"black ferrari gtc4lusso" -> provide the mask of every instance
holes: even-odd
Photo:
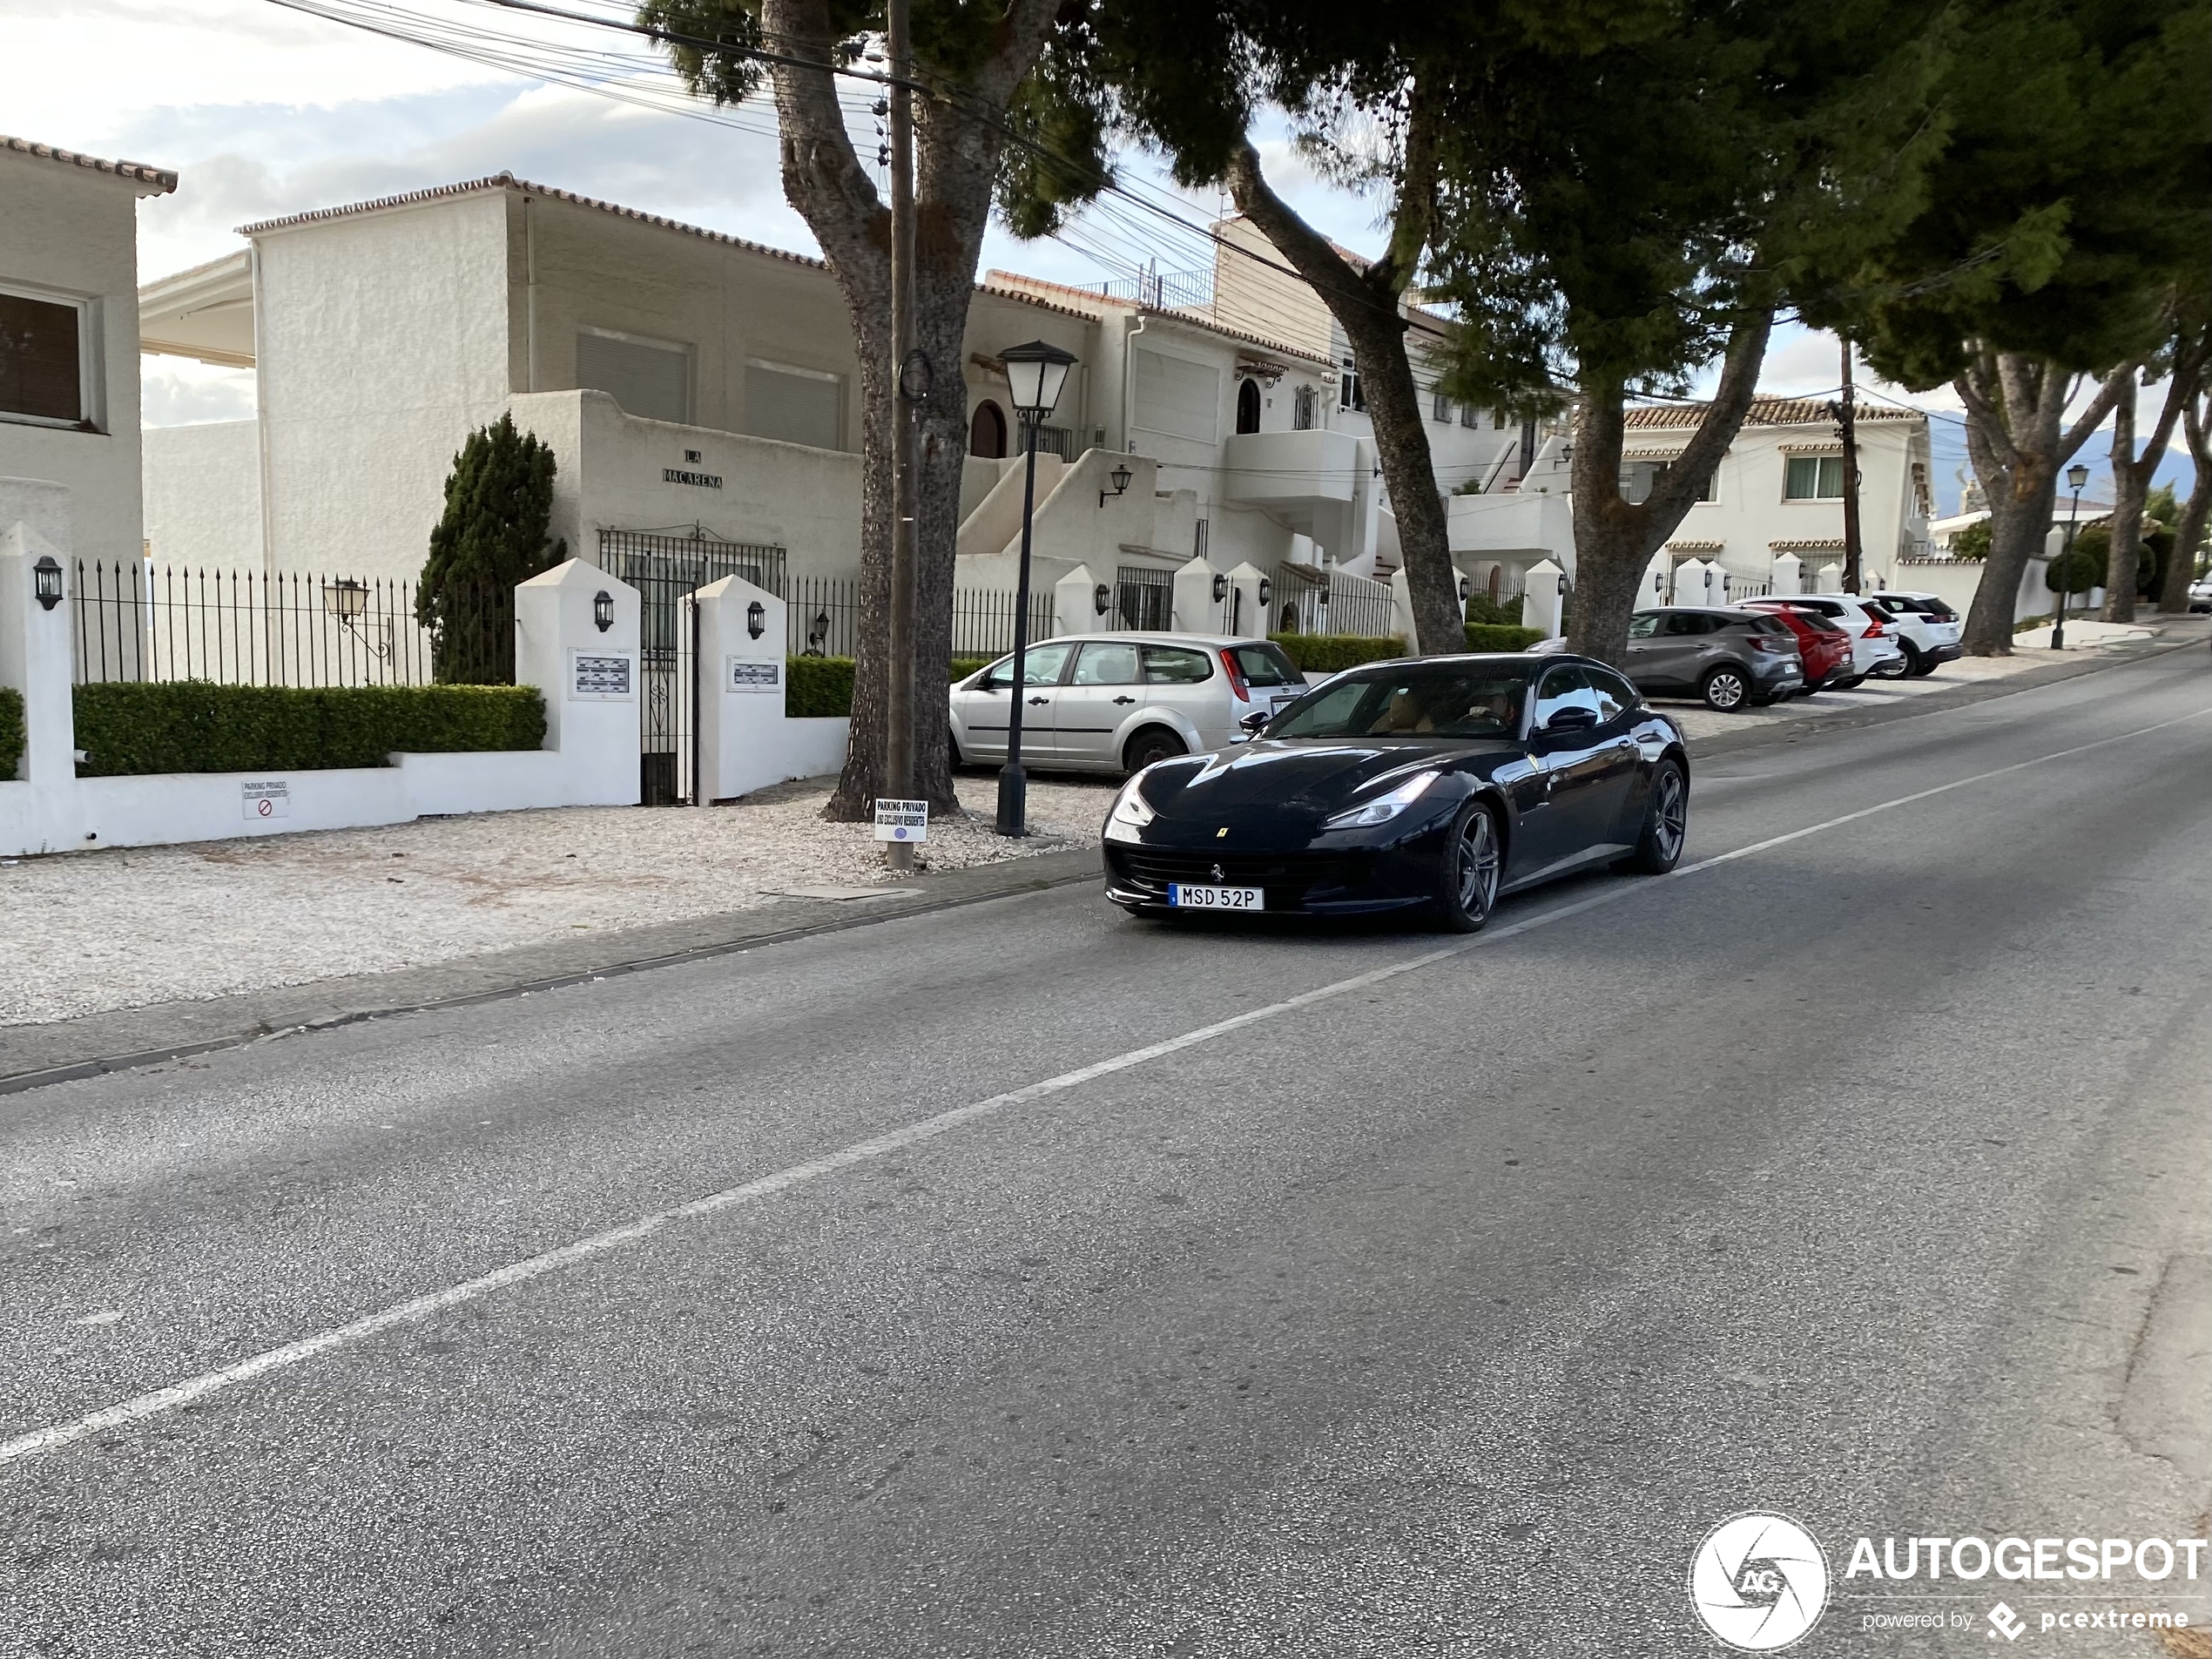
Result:
[[[1674,867],[1686,841],[1689,777],[1683,733],[1669,718],[1646,707],[1626,679],[1602,664],[1575,656],[1479,655],[1388,661],[1352,669],[1322,682],[1232,749],[1163,760],[1131,777],[1115,800],[1103,831],[1107,896],[1134,913],[1285,912],[1347,915],[1428,907],[1456,931],[1483,927],[1500,895],[1603,862],[1656,874]]]

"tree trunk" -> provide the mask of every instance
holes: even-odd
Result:
[[[2198,395],[2193,393],[2185,403],[2182,415],[2187,444],[2194,462],[2193,489],[2183,504],[2173,556],[2170,559],[2158,607],[2162,613],[2186,613],[2188,608],[2188,588],[2195,577],[2196,550],[2212,516],[2212,434],[2208,434],[2206,413],[2200,408]]]
[[[2110,522],[2103,620],[2131,624],[2134,618],[2141,545],[2141,518],[2148,486],[2148,474],[2136,466],[2134,445],[2136,376],[2130,372],[2115,400],[2111,448],[2111,469],[2114,498]]]
[[[941,811],[956,808],[947,757],[952,590],[966,397],[962,366],[967,314],[1004,134],[988,112],[1001,111],[1037,62],[1057,13],[1056,0],[1009,0],[981,63],[960,66],[966,95],[959,104],[925,98],[916,106],[916,345],[931,361],[934,388],[918,420],[914,788]],[[824,815],[845,822],[867,819],[883,786],[889,657],[892,399],[897,388],[890,334],[889,213],[853,152],[831,74],[787,60],[772,64],[786,198],[808,223],[844,295],[853,330],[861,388],[862,549],[851,738],[845,768]],[[764,0],[760,19],[766,36],[792,58],[832,61],[846,32],[835,27],[826,0]]]
[[[2030,560],[2041,553],[2051,525],[2058,473],[2101,422],[2120,392],[2119,375],[2134,373],[2132,365],[2107,377],[2096,398],[2071,428],[2062,429],[2062,416],[2074,379],[2048,361],[2022,354],[1982,351],[1953,383],[1966,408],[1966,440],[1970,459],[1991,508],[1991,545],[1962,637],[1966,654],[1991,656],[2011,654],[2016,596]]]
[[[1399,536],[1420,654],[1443,654],[1465,651],[1464,615],[1449,547],[1447,511],[1439,489],[1407,347],[1407,324],[1399,303],[1425,244],[1433,192],[1426,124],[1414,122],[1406,178],[1401,183],[1390,253],[1365,267],[1356,266],[1276,195],[1264,177],[1257,152],[1247,143],[1233,153],[1224,177],[1238,211],[1253,222],[1326,305],[1351,343]]]
[[[1739,430],[1750,404],[1771,327],[1771,313],[1763,312],[1739,324],[1731,334],[1716,392],[1681,456],[1642,504],[1624,500],[1620,487],[1625,428],[1625,385],[1619,375],[1586,379],[1576,405],[1571,469],[1575,563],[1573,617],[1568,637],[1570,650],[1618,666],[1623,659],[1629,621],[1649,562],[1704,493],[1707,482]]]

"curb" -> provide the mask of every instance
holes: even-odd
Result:
[[[83,1015],[76,1020],[0,1028],[0,1041],[51,1035],[58,1053],[49,1062],[0,1075],[0,1096],[274,1039],[403,1015],[466,1007],[713,957],[1096,880],[1100,871],[1098,849],[1087,847],[921,878],[896,899],[785,904],[608,934],[592,943],[601,949],[579,962],[580,948],[564,940],[550,949],[546,943],[347,979]],[[160,1041],[165,1024],[176,1040]]]
[[[1908,702],[1848,713],[1806,717],[1764,724],[1750,730],[1688,739],[1687,747],[1692,760],[1740,752],[1817,734],[1855,731],[1966,706],[2063,682],[2186,650],[2203,650],[2203,640],[2192,639],[2142,647],[2073,662],[2052,664],[2008,678],[1925,694]]]

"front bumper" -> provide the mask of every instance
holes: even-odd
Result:
[[[1169,884],[1211,884],[1261,887],[1265,913],[1321,915],[1370,914],[1413,907],[1434,901],[1449,818],[1414,830],[1392,844],[1274,849],[1224,846],[1198,839],[1199,833],[1139,843],[1110,840],[1103,844],[1106,895],[1116,903],[1147,912],[1170,913]]]

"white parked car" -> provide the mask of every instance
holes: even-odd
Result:
[[[1942,596],[1921,591],[1882,590],[1864,597],[1889,615],[1906,658],[1905,674],[1916,677],[1929,674],[1941,663],[1956,659],[1962,651],[1963,620]]]
[[[1787,604],[1824,617],[1851,637],[1851,671],[1848,678],[1831,683],[1828,689],[1846,690],[1862,683],[1867,677],[1894,678],[1907,672],[1908,663],[1889,614],[1851,594],[1812,594],[1746,601],[1750,605]]]
[[[2212,575],[2197,579],[2190,583],[2188,590],[2188,609],[2191,612],[2212,611]]]
[[[1249,736],[1242,722],[1255,713],[1270,714],[1308,689],[1303,675],[1281,648],[1269,640],[1175,633],[1114,632],[1050,638],[1028,647],[1024,663],[1022,757],[1025,765],[1119,774],[1179,754],[1217,750]],[[951,727],[954,764],[994,764],[1005,760],[1013,671],[1010,653],[951,688]]]

